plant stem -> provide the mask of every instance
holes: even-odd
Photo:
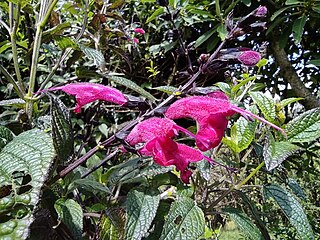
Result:
[[[24,85],[23,84],[20,70],[18,60],[17,46],[16,44],[17,36],[16,34],[20,19],[20,13],[21,5],[19,4],[16,9],[17,13],[16,19],[14,19],[14,10],[15,8],[13,3],[9,3],[9,10],[10,24],[9,33],[11,42],[12,50],[12,55],[14,66],[15,71],[18,83],[16,84],[19,86],[19,90],[20,94],[25,95]]]
[[[264,160],[263,162],[262,162],[248,175],[245,179],[235,186],[234,187],[235,190],[238,190],[252,178],[265,164]]]
[[[28,92],[26,98],[27,103],[26,106],[26,111],[31,121],[33,109],[33,103],[34,99],[32,99],[33,94],[35,86],[38,60],[40,50],[42,35],[43,29],[47,22],[50,16],[52,11],[58,0],[53,0],[49,6],[48,8],[47,1],[43,0],[41,2],[39,17],[34,42],[31,67],[30,73],[29,86]]]
[[[2,72],[2,73],[8,81],[8,82],[12,84],[15,90],[15,91],[20,98],[23,99],[24,99],[24,95],[19,86],[15,81],[14,79],[1,64],[0,66],[0,72]]]

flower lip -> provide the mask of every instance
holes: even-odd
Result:
[[[122,105],[128,102],[127,98],[125,97],[123,93],[113,87],[107,86],[101,84],[93,83],[73,83],[62,86],[50,88],[45,91],[52,91],[61,90],[68,94],[72,95],[76,97],[77,104],[74,111],[78,114],[81,110],[81,107],[87,104],[97,100],[102,100]]]
[[[135,28],[134,31],[135,33],[142,34],[142,35],[146,33],[145,32],[143,28]]]

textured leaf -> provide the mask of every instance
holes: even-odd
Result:
[[[288,141],[293,142],[309,142],[315,140],[320,137],[320,108],[316,108],[303,113],[295,118],[287,124],[286,129],[286,131],[288,135]]]
[[[291,193],[287,191],[279,186],[275,185],[264,186],[264,193],[267,198],[273,198],[277,203],[280,207],[292,225],[296,228],[299,235],[301,239],[306,240],[315,239],[310,225],[304,210],[300,204]]]
[[[148,231],[155,216],[159,205],[160,199],[160,195],[159,191],[152,190],[144,192],[137,190],[131,190],[128,194],[126,205],[127,205],[127,220],[125,232],[125,239],[132,240],[137,240],[142,239]]]
[[[25,104],[25,101],[23,99],[17,98],[15,99],[4,100],[0,101],[0,106],[14,106],[22,108]]]
[[[228,32],[224,24],[220,24],[217,28],[217,31],[219,36],[222,42],[223,41],[224,41],[228,33]]]
[[[79,46],[81,50],[89,59],[93,61],[96,66],[99,67],[104,64],[105,64],[105,59],[102,53],[99,51],[95,49],[79,44]]]
[[[0,126],[0,150],[8,143],[12,140],[13,140],[14,134],[7,128],[3,126]]]
[[[255,240],[263,239],[263,237],[260,231],[257,227],[257,226],[253,224],[251,220],[249,219],[247,215],[240,210],[235,208],[226,208],[222,210],[227,213],[228,213],[232,220],[236,223],[239,228],[248,239]]]
[[[251,143],[254,138],[255,134],[256,125],[257,125],[256,121],[251,122],[247,120],[242,117],[240,117],[237,121],[234,126],[236,127],[236,142],[238,147],[238,151],[236,152],[240,152],[247,148]]]
[[[75,188],[81,188],[88,191],[95,193],[99,192],[104,193],[110,195],[111,193],[111,192],[107,187],[100,183],[94,180],[86,179],[76,179],[73,183],[71,187],[71,190]]]
[[[134,91],[138,93],[152,101],[155,101],[156,99],[155,97],[150,94],[150,93],[146,91],[138,85],[132,81],[126,78],[118,76],[108,75],[106,77],[118,84],[122,85],[129,88]]]
[[[55,42],[60,49],[63,50],[67,49],[68,48],[77,49],[79,50],[78,46],[75,41],[73,41],[70,37],[60,36],[55,36],[54,38]]]
[[[83,218],[83,212],[81,207],[78,203],[71,199],[58,199],[55,204],[54,206],[58,214],[59,219],[66,225],[76,240],[82,240]]]
[[[264,146],[263,154],[267,170],[270,171],[274,169],[280,165],[286,158],[290,156],[296,152],[300,149],[299,147],[291,143],[287,142],[275,142],[275,141],[271,134],[269,134],[267,143]]]
[[[50,96],[51,107],[50,110],[51,118],[52,136],[55,149],[59,159],[62,162],[66,162],[73,153],[74,151],[74,140],[72,126],[69,111],[62,101],[53,95],[49,94],[47,95]]]
[[[304,27],[307,20],[307,16],[303,15],[295,20],[292,27],[293,35],[294,39],[296,43],[300,43],[304,30]]]
[[[151,88],[162,92],[164,92],[168,94],[172,94],[177,92],[178,90],[178,88],[171,86],[158,86],[160,87]]]
[[[306,196],[304,191],[299,184],[295,179],[289,178],[291,179],[288,179],[287,185],[288,185],[291,190],[292,190],[295,195],[304,200],[306,200]]]
[[[261,92],[251,92],[250,95],[255,103],[256,103],[266,119],[271,122],[274,122],[276,118],[276,112],[275,105],[274,101]]]
[[[14,191],[7,193],[10,195],[0,196],[0,218],[4,220],[0,224],[0,238],[3,239],[7,238],[12,239],[26,239],[29,232],[28,228],[33,220],[33,214],[32,210],[38,203],[41,189],[45,180],[47,179],[50,167],[54,157],[54,150],[53,143],[49,135],[39,130],[30,130],[21,134],[16,137],[3,148],[0,154],[0,188],[4,189],[10,186]],[[15,216],[15,211],[18,215],[17,209],[23,210],[18,213],[23,215],[21,217]],[[7,217],[7,211],[10,211]]]
[[[205,229],[205,222],[204,215],[202,211],[191,198],[181,197],[176,200],[171,206],[170,210],[166,218],[160,238],[160,240],[185,240],[198,239],[204,233]]]

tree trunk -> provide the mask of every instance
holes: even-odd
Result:
[[[285,81],[291,85],[292,89],[298,97],[305,98],[302,102],[306,109],[310,109],[318,107],[320,107],[320,100],[310,92],[310,91],[304,84],[300,79],[296,72],[292,66],[291,62],[288,59],[287,54],[283,48],[281,48],[279,42],[276,40],[271,40],[270,43],[273,54],[277,63],[280,68],[280,71]]]

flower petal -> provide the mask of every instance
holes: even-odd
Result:
[[[75,112],[80,112],[81,107],[91,102],[98,100],[102,100],[115,103],[121,105],[125,104],[128,101],[124,94],[117,89],[99,84],[93,83],[71,83],[73,84],[68,84],[60,87],[56,87],[48,89],[50,91],[61,90],[67,93],[76,97],[77,103],[75,110]]]

